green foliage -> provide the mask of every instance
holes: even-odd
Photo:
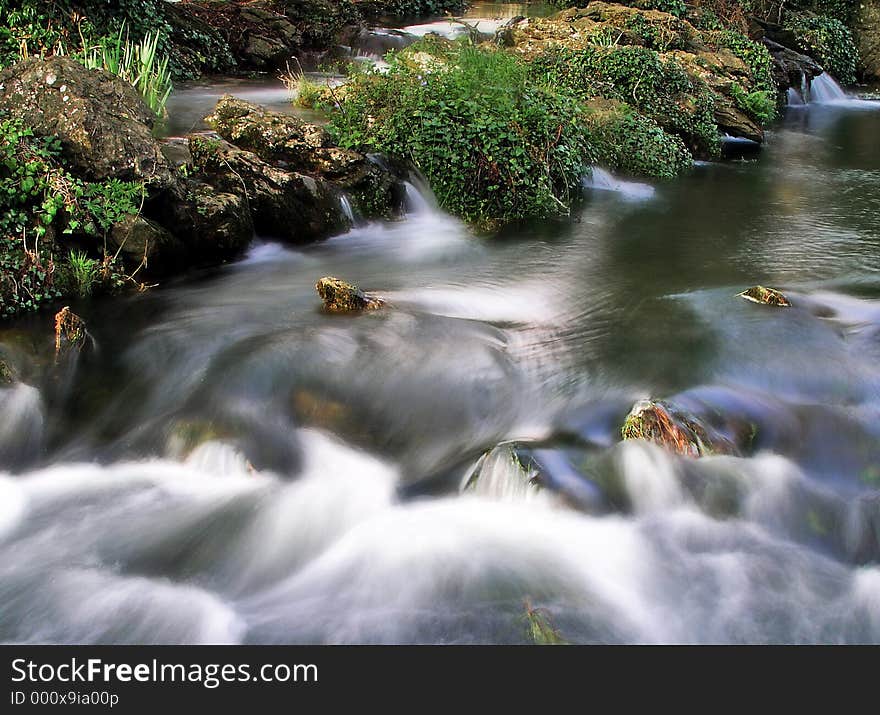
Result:
[[[384,16],[406,18],[443,15],[448,13],[455,14],[463,12],[468,4],[467,0],[360,0],[359,8],[366,18],[372,19]]]
[[[635,176],[643,176],[666,179],[675,177],[692,167],[692,157],[680,138],[665,131],[652,120],[639,114],[626,105],[621,104],[609,110],[592,112],[589,116],[590,138],[598,163],[611,169]]]
[[[32,310],[62,295],[63,283],[59,281],[57,268],[66,268],[67,255],[59,250],[59,236],[67,235],[89,241],[96,255],[100,252],[101,241],[113,224],[139,211],[143,189],[140,183],[114,180],[102,182],[86,182],[71,175],[60,162],[60,147],[57,139],[37,137],[18,120],[2,119],[0,123],[0,317],[7,317],[23,311]]]
[[[528,641],[536,645],[567,645],[569,644],[560,633],[553,625],[549,615],[544,609],[532,607],[530,603],[526,600],[524,619],[526,626],[526,634]]]
[[[76,294],[81,298],[85,298],[91,296],[95,285],[98,281],[100,273],[100,265],[98,261],[90,257],[83,251],[72,251],[69,255],[69,274],[73,282]]]
[[[389,58],[390,68],[386,74],[371,72],[357,77],[346,87],[341,108],[333,113],[330,128],[342,146],[380,152],[411,161],[427,176],[443,208],[464,218],[488,226],[507,220],[568,211],[573,192],[580,193],[580,180],[586,165],[592,162],[580,102],[568,91],[548,88],[532,80],[527,67],[518,57],[496,50],[430,40]]]
[[[582,50],[559,48],[550,49],[533,62],[533,71],[549,85],[567,87],[585,99],[600,97],[625,102],[669,131],[681,137],[692,152],[700,156],[716,156],[720,145],[714,118],[714,96],[703,81],[690,75],[673,59],[664,59],[654,50],[636,46],[604,47],[592,46]]]
[[[761,43],[755,42],[742,33],[735,30],[722,30],[718,35],[721,44],[729,49],[747,64],[751,72],[755,90],[764,92],[772,96],[777,90],[772,73],[772,58],[767,48]]]
[[[132,41],[123,26],[114,37],[105,37],[90,45],[83,40],[83,50],[78,58],[88,69],[102,69],[118,76],[136,88],[150,108],[159,116],[164,115],[166,103],[172,88],[167,56],[159,56],[158,51],[160,37],[158,33],[145,35],[139,42]]]
[[[732,95],[740,107],[747,113],[763,125],[769,124],[776,116],[776,103],[772,95],[763,90],[760,90],[748,93],[737,83],[733,83],[731,87]]]
[[[860,6],[860,0],[814,0],[811,7],[817,14],[826,16],[838,20],[843,23],[849,25],[857,17]]]
[[[687,7],[684,0],[626,0],[619,3],[632,7],[647,10],[656,10],[669,13],[677,17],[684,17],[687,12]],[[549,0],[551,4],[561,8],[578,7],[585,7],[589,4],[590,0]]]
[[[851,31],[839,20],[832,17],[802,13],[793,13],[788,15],[784,26],[794,33],[802,49],[817,59],[823,67],[843,84],[853,84],[856,79],[856,69],[859,58],[859,53]]]

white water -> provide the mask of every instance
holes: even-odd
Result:
[[[828,73],[824,73],[812,79],[810,86],[810,102],[818,104],[829,104],[852,101],[836,81]]]
[[[608,171],[595,165],[591,170],[591,175],[584,178],[583,183],[585,188],[595,191],[608,191],[613,192],[630,201],[639,201],[652,198],[655,192],[654,187],[646,183],[622,180],[616,177]]]

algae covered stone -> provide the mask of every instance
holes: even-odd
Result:
[[[5,387],[10,385],[17,381],[17,374],[10,364],[0,357],[0,387]]]
[[[56,359],[71,352],[78,351],[84,347],[89,336],[85,322],[66,305],[55,317],[55,349]]]
[[[317,280],[316,289],[323,302],[326,309],[333,312],[353,312],[378,309],[386,303],[383,299],[365,292],[355,285],[338,278],[328,276]]]
[[[759,285],[756,285],[738,294],[738,296],[755,303],[772,306],[781,307],[791,307],[791,302],[784,294],[777,290]]]
[[[625,419],[621,432],[623,440],[641,439],[655,443],[683,456],[698,457],[714,454],[736,454],[737,450],[729,440],[715,433],[698,418],[687,414],[666,402],[650,400],[642,400],[636,403]]]

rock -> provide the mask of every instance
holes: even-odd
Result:
[[[8,386],[16,382],[18,379],[17,373],[12,366],[1,357],[0,358],[0,388]]]
[[[670,404],[662,401],[642,400],[636,403],[625,419],[621,432],[623,440],[641,439],[658,444],[673,452],[684,456],[699,457],[711,454],[737,454],[737,449],[730,441],[716,433],[695,416],[686,414]]]
[[[763,43],[768,49],[773,60],[773,76],[779,90],[783,92],[790,87],[799,91],[815,77],[823,73],[823,68],[811,58],[779,43],[765,36]]]
[[[220,99],[213,112],[206,120],[222,138],[239,148],[251,152],[274,167],[307,175],[331,182],[339,189],[351,195],[360,214],[366,218],[393,217],[401,212],[406,192],[398,175],[360,153],[335,146],[326,131],[317,125],[307,123],[294,116],[271,111],[228,95]]]
[[[219,191],[210,185],[191,180],[188,185],[188,193],[195,209],[192,215],[195,226],[195,233],[199,236],[200,254],[225,258],[231,257],[245,250],[254,237],[254,227],[246,196],[243,191],[232,193]]]
[[[65,307],[55,315],[55,350],[56,360],[69,354],[78,352],[84,348],[89,337],[85,322],[78,316],[71,311],[69,307]]]
[[[383,299],[365,292],[355,285],[346,282],[338,278],[328,276],[317,280],[316,289],[323,302],[326,309],[333,312],[352,312],[378,309],[386,304]]]
[[[738,294],[738,296],[755,303],[772,306],[781,307],[790,307],[791,303],[785,295],[777,290],[758,285],[746,290]]]
[[[15,64],[0,72],[0,111],[22,120],[40,136],[58,136],[61,142],[63,156],[72,170],[85,178],[97,181],[114,178],[124,180],[144,180],[152,187],[164,188],[174,183],[174,176],[151,131],[156,118],[135,89],[121,79],[101,70],[89,70],[70,58],[60,56],[45,59],[33,58]]]
[[[296,243],[303,243],[325,238],[348,228],[350,224],[340,205],[337,189],[327,181],[267,164],[254,153],[240,149],[222,139],[204,135],[190,136],[190,149],[201,179],[218,192],[235,195],[242,192],[249,207],[255,230],[261,234]]]
[[[274,162],[281,161],[293,165],[299,170],[312,165],[315,150],[333,146],[330,137],[323,128],[307,123],[295,116],[275,112],[225,94],[218,102],[212,114],[206,117],[206,121],[221,137],[242,149],[256,153],[263,161]]]
[[[114,255],[118,252],[128,266],[138,266],[142,264],[145,269],[154,273],[159,272],[169,264],[176,264],[178,259],[185,254],[186,248],[182,242],[159,224],[140,215],[129,216],[113,226],[109,234],[107,244],[110,254]]]

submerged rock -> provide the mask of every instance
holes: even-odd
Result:
[[[57,359],[71,353],[80,351],[86,344],[89,335],[84,320],[72,312],[69,307],[66,306],[56,314],[54,322],[55,328],[55,354]]]
[[[711,454],[737,454],[738,450],[729,440],[717,434],[697,417],[685,413],[665,401],[642,400],[636,403],[625,419],[621,432],[623,440],[641,439],[658,444],[673,452],[684,456],[699,457]]]
[[[338,278],[327,276],[318,280],[316,284],[316,290],[323,301],[326,309],[333,312],[353,312],[378,309],[385,305],[385,301],[379,297],[362,291],[358,286],[346,282]]]
[[[527,637],[530,642],[536,645],[569,645],[569,643],[553,625],[549,615],[543,608],[534,608],[528,600],[525,603],[525,613],[524,618],[527,628]]]
[[[772,306],[781,307],[791,307],[790,301],[784,294],[777,290],[759,285],[756,285],[738,294],[738,296],[755,303]]]

